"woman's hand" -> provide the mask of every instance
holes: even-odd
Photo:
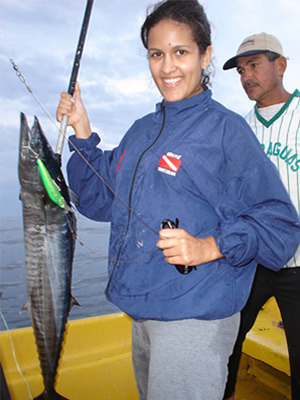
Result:
[[[160,239],[157,243],[157,245],[163,252],[167,263],[174,265],[194,266],[216,260],[224,256],[220,253],[213,236],[210,236],[206,238],[198,238],[191,235],[186,231],[182,229],[162,229],[159,233]]]
[[[63,115],[67,115],[69,119],[68,121],[68,125],[72,126],[75,132],[77,138],[88,138],[91,134],[91,129],[90,124],[87,113],[81,98],[80,90],[78,82],[76,82],[75,87],[74,94],[74,98],[69,94],[65,92],[61,93],[60,101],[56,112],[57,120],[61,122]]]

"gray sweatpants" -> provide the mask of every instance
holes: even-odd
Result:
[[[232,352],[239,326],[240,314],[238,313],[228,318],[211,321],[205,321],[193,319],[166,322],[149,320],[145,321],[133,321],[132,340],[132,351],[133,363],[140,400],[222,400],[227,376],[227,361]]]

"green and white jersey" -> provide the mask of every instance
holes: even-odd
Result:
[[[246,119],[260,142],[265,152],[270,159],[277,167],[282,180],[300,216],[300,94],[299,90],[295,90],[287,102],[281,105],[277,105],[260,109],[255,106],[246,117]],[[300,245],[295,256],[288,262],[287,267],[291,267],[300,266]],[[270,119],[266,117],[268,111],[273,114]]]

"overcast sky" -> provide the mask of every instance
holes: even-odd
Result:
[[[55,150],[58,131],[55,126],[16,76],[9,59],[9,55],[13,58],[35,94],[54,119],[61,91],[67,90],[86,4],[85,0],[0,0],[0,133],[1,137],[0,158],[0,216],[21,215],[21,205],[19,199],[19,182],[17,177],[20,112],[24,111],[31,126],[34,114],[38,117],[50,142]],[[160,95],[151,80],[145,50],[140,42],[139,33],[148,5],[155,3],[151,0],[94,0],[94,4],[78,80],[81,86],[83,98],[89,114],[93,129],[101,133],[103,149],[109,149],[117,145],[120,139],[136,118],[154,110],[154,103],[160,101]],[[203,0],[202,2],[212,26],[215,74],[212,80],[213,98],[244,116],[253,105],[247,98],[240,85],[236,70],[222,71],[222,65],[227,59],[234,55],[242,39],[251,34],[264,31],[276,35],[281,41],[285,54],[289,58],[288,67],[284,80],[286,89],[291,92],[298,86],[300,61],[299,34],[300,0]],[[67,162],[69,153],[65,144],[63,164]]]

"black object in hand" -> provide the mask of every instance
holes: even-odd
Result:
[[[175,224],[172,220],[168,219],[164,219],[161,224],[161,229],[166,229],[171,228],[169,229],[174,229],[178,228],[179,221],[176,217],[176,221]],[[182,274],[187,274],[191,272],[192,270],[197,268],[195,267],[180,265],[175,265],[176,269]]]

